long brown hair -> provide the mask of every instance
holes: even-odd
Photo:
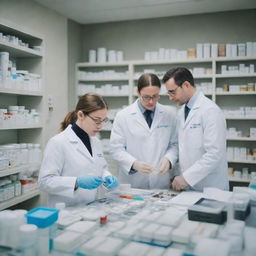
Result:
[[[68,113],[64,119],[61,123],[61,127],[60,130],[62,131],[66,129],[66,128],[69,124],[73,124],[76,122],[77,118],[77,113],[78,111],[82,111],[84,114],[88,114],[97,110],[104,109],[108,109],[107,103],[101,95],[94,93],[87,93],[80,97],[80,98],[76,106],[76,109]]]

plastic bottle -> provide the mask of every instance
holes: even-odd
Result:
[[[19,248],[20,248],[22,252],[21,255],[24,256],[33,256],[37,255],[37,249],[38,233],[38,229],[36,225],[30,224],[25,224],[20,226],[19,231],[20,243]]]
[[[249,186],[251,188],[256,190],[256,176],[254,176],[251,180]]]

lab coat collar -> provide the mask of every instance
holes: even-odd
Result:
[[[161,108],[159,103],[156,104],[155,109],[153,121],[151,127],[152,128],[149,128],[147,123],[138,105],[138,102],[136,102],[140,99],[137,99],[130,107],[130,115],[134,117],[138,123],[139,122],[145,129],[149,130],[153,130],[161,119],[160,117],[164,110],[162,109]]]
[[[88,159],[89,159],[92,161],[94,161],[93,157],[94,155],[94,140],[93,138],[89,136],[90,137],[92,152],[93,152],[93,156],[92,157],[90,153],[88,150],[81,140],[79,138],[72,129],[72,125],[70,125],[65,129],[64,133],[65,132],[69,141],[71,145],[71,146],[75,147],[77,151]]]
[[[186,126],[190,121],[196,113],[197,109],[199,109],[202,103],[203,96],[204,96],[202,92],[201,91],[197,91],[197,95],[195,95],[196,97],[195,102],[194,100],[193,105],[186,120],[184,122],[184,113],[185,103],[183,106],[181,110],[182,115],[183,114],[182,118],[183,122],[183,127],[185,128]]]

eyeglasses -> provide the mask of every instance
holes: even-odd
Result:
[[[168,90],[167,93],[168,95],[172,96],[176,95],[176,90],[181,86],[177,86],[174,90]]]
[[[105,124],[109,122],[109,120],[110,119],[106,118],[103,120],[101,120],[97,118],[98,119],[91,117],[88,113],[87,116],[93,121],[95,121],[93,122],[97,125]]]
[[[141,95],[142,100],[146,102],[148,102],[152,100],[155,101],[159,99],[160,97],[160,95],[149,96],[147,95]]]

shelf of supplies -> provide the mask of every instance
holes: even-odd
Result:
[[[43,92],[37,92],[31,91],[21,90],[6,88],[1,88],[0,86],[0,93],[3,94],[9,94],[18,95],[33,96],[41,96],[39,97],[43,96]]]
[[[136,60],[132,61],[132,64],[137,65],[160,65],[171,64],[188,63],[205,63],[209,62],[209,63],[213,61],[213,59],[202,59],[192,58],[190,59],[183,59],[177,60],[179,59],[171,60],[158,60],[152,61],[140,60]]]
[[[238,178],[229,176],[229,181],[232,182],[237,182],[246,183],[250,183],[250,180],[248,179]]]
[[[114,67],[127,66],[131,63],[128,61],[123,61],[124,62],[107,63],[109,62],[103,63],[91,63],[87,62],[83,63],[78,63],[76,64],[78,68],[89,67]]]
[[[256,161],[254,160],[249,161],[251,160],[228,160],[229,163],[239,163],[252,164],[256,164]]]
[[[243,73],[245,74],[239,73],[241,74],[216,74],[215,77],[218,78],[233,78],[248,77],[256,77],[256,73]]]
[[[104,97],[129,97],[129,95],[127,94],[100,94]],[[79,94],[78,96],[80,97],[84,95],[85,94]]]
[[[256,95],[256,91],[246,91],[242,92],[216,92],[216,95],[221,96],[227,96],[242,95]]]
[[[78,79],[78,82],[82,82],[95,81],[101,82],[104,81],[127,81],[130,79],[127,77],[122,77],[118,78],[100,78],[84,79]]]
[[[226,118],[225,116],[226,120],[256,120],[256,116],[254,117],[236,117],[226,116]]]
[[[11,199],[0,203],[0,210],[2,210],[10,207],[15,205],[32,198],[37,196],[40,195],[40,191],[37,189],[36,189],[19,196],[15,197]]]
[[[238,141],[256,141],[256,137],[252,138],[254,137],[249,138],[251,137],[227,137],[227,140]]]
[[[212,79],[212,75],[193,75],[194,79]],[[139,77],[134,77],[133,80],[135,80],[135,81],[139,79]],[[161,81],[163,77],[162,76],[158,76]]]
[[[246,61],[255,60],[256,56],[252,56],[248,57],[245,56],[241,57],[235,57],[231,58],[227,57],[218,57],[214,59],[216,62],[220,62],[231,61],[229,62],[236,61]]]
[[[35,129],[42,128],[44,127],[40,124],[36,125],[34,125],[20,126],[9,128],[11,127],[0,127],[0,130],[11,130],[26,129]]]
[[[16,167],[6,169],[2,170],[0,170],[0,177],[3,177],[18,173],[23,171],[24,169],[32,167],[36,169],[39,169],[40,165],[41,164],[31,164],[27,165],[24,165]]]
[[[11,43],[0,40],[0,49],[1,51],[5,51],[9,52],[12,57],[42,57],[42,53],[33,49],[28,48],[23,46],[19,46]]]

